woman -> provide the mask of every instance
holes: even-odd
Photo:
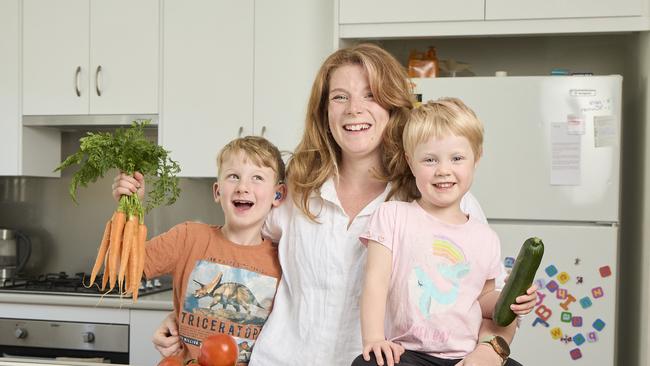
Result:
[[[256,343],[249,365],[347,365],[361,352],[359,304],[366,253],[358,238],[378,204],[390,198],[390,181],[403,179],[390,168],[396,164],[403,128],[412,105],[411,87],[404,69],[390,54],[375,45],[363,44],[336,51],[324,62],[316,76],[311,92],[303,137],[288,165],[287,178],[292,205],[288,202],[272,212],[266,224],[265,232],[273,241],[279,241],[279,255],[283,273],[272,312]],[[162,354],[169,354],[178,347],[175,331],[175,325],[168,317],[154,336],[154,342]],[[480,346],[466,358],[465,364],[493,365],[500,358],[492,349]],[[486,218],[475,199],[469,193],[462,201],[463,210],[476,217]],[[511,340],[514,327],[486,330]],[[531,310],[537,297],[533,295],[523,296],[519,306]],[[117,182],[123,191],[135,191],[134,181],[123,179]],[[486,320],[484,330],[493,322]]]

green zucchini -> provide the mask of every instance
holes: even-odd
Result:
[[[515,319],[516,315],[510,308],[510,305],[514,304],[517,297],[526,293],[526,291],[531,285],[544,253],[544,245],[541,239],[536,237],[526,239],[520,250],[508,280],[501,292],[496,304],[493,314],[493,319],[496,324],[503,327],[508,325]]]

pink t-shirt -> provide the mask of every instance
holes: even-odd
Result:
[[[477,300],[487,280],[493,279],[500,274],[500,243],[496,234],[489,226],[470,217],[466,223],[459,225],[447,224],[430,215],[415,200],[411,203],[393,201],[383,203],[373,215],[367,229],[361,237],[363,243],[374,240],[392,251],[392,272],[386,307],[385,328],[386,338],[410,350],[426,353],[437,357],[451,359],[462,358],[475,349],[482,318],[480,306]]]

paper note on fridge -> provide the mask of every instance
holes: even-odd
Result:
[[[569,134],[567,123],[551,123],[550,126],[551,157],[550,162],[551,166],[550,185],[580,185],[581,165],[581,135]]]
[[[614,116],[610,115],[604,116],[594,116],[594,144],[596,148],[600,147],[611,146],[616,146],[618,139],[618,130],[616,120]]]

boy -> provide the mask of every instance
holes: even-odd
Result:
[[[482,153],[483,127],[472,111],[457,99],[440,99],[429,102],[414,110],[404,129],[403,138],[406,161],[412,173],[409,180],[396,183],[407,202],[385,202],[375,213],[361,239],[368,247],[368,258],[361,304],[363,354],[355,359],[352,365],[383,365],[386,357],[386,364],[443,366],[456,364],[476,349],[482,317],[489,318],[499,295],[494,289],[495,277],[501,273],[499,238],[486,224],[461,211],[461,199],[469,190],[478,161]],[[482,347],[479,352],[494,362],[515,365],[505,352],[486,352]],[[532,308],[522,309],[516,305],[512,309],[519,315],[527,314]]]
[[[233,336],[237,342],[240,350],[238,365],[247,365],[251,349],[271,310],[275,293],[281,274],[276,247],[268,240],[262,239],[261,228],[271,208],[279,205],[285,196],[284,175],[284,164],[277,148],[264,138],[250,136],[232,140],[220,152],[217,158],[218,170],[218,180],[213,186],[214,200],[222,206],[226,223],[221,227],[189,222],[182,223],[147,242],[144,272],[147,278],[173,273],[174,312],[180,338],[185,347],[184,358],[198,358],[201,341],[213,333],[224,333]],[[113,193],[116,197],[134,192],[144,193],[144,182],[139,172],[134,178],[121,175],[116,178]]]

